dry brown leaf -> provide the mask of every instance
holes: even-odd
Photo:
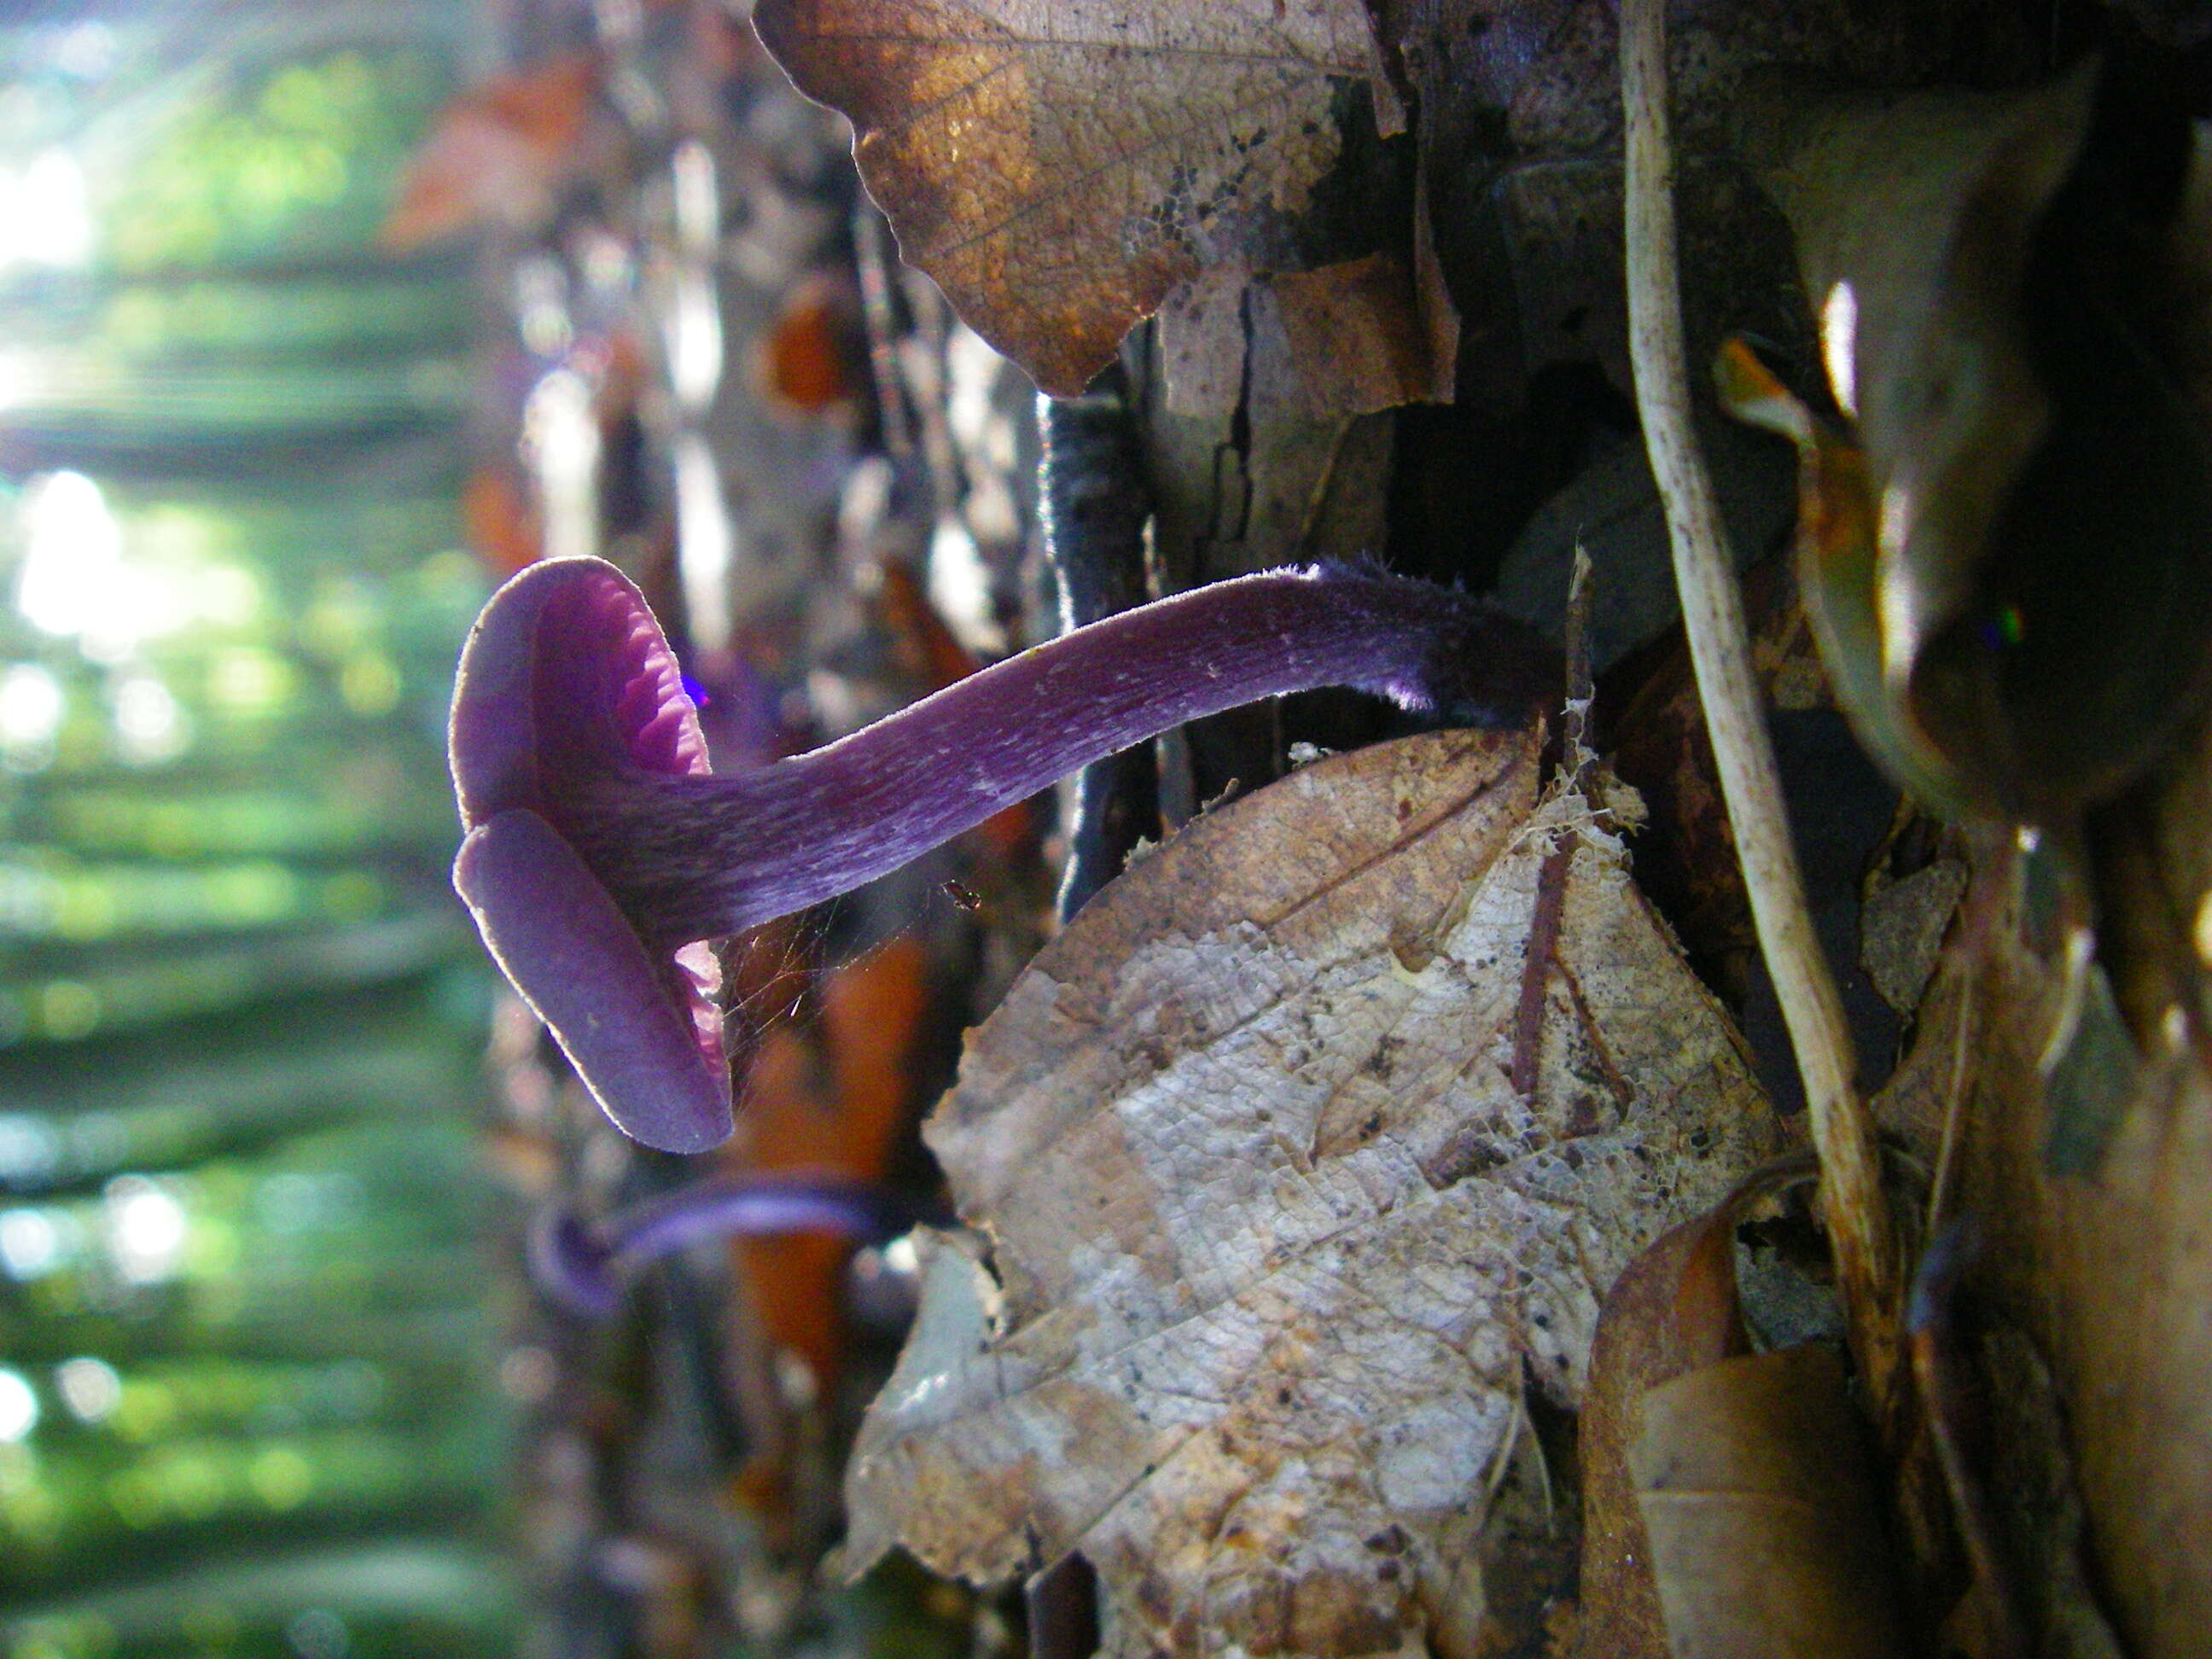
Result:
[[[1625,1270],[1606,1297],[1595,1339],[1577,1441],[1583,1473],[1583,1541],[1578,1653],[1592,1659],[1666,1659],[1667,1632],[1651,1569],[1648,1540],[1627,1460],[1644,1428],[1644,1401],[1650,1388],[1695,1369],[1748,1351],[1749,1340],[1739,1303],[1735,1259],[1735,1231],[1751,1203],[1787,1181],[1804,1179],[1815,1167],[1802,1153],[1757,1172],[1712,1211],[1667,1232]]]
[[[1179,281],[1245,254],[1253,233],[1297,212],[1339,154],[1338,96],[1368,86],[1374,50],[1361,0],[759,0],[753,16],[763,40],[803,91],[846,112],[856,127],[855,158],[868,190],[892,221],[905,260],[935,278],[962,317],[1054,395],[1074,395],[1107,363],[1122,336]]]
[[[1650,1390],[1643,1399],[1644,1431],[1629,1450],[1674,1659],[1893,1659],[1904,1650],[1880,1513],[1868,1467],[1866,1430],[1850,1401],[1840,1360],[1831,1348],[1809,1345],[1706,1364]]]
[[[861,1431],[847,1480],[856,1565],[902,1543],[939,1571],[994,1581],[1079,1548],[1100,1572],[1109,1652],[1342,1654],[1468,1650],[1483,1608],[1473,1551],[1487,1490],[1516,1440],[1525,1376],[1564,1405],[1579,1401],[1599,1300],[1620,1269],[1668,1224],[1709,1208],[1774,1142],[1773,1123],[1731,1028],[1632,885],[1619,841],[1577,796],[1537,801],[1537,738],[1457,732],[1335,757],[1201,819],[1096,898],[971,1038],[959,1083],[927,1129],[965,1217],[989,1231],[993,1255],[957,1241],[931,1267],[916,1334]],[[1531,1097],[1508,1083],[1538,873],[1567,827],[1574,834]]]
[[[1182,286],[1163,304],[1160,325],[1169,412],[1180,415],[1224,415],[1244,406],[1255,423],[1282,416],[1313,420],[1370,413],[1420,400],[1449,400],[1452,362],[1432,351],[1410,269],[1394,254],[1376,253],[1305,271],[1256,276],[1240,266],[1223,267]]]
[[[2048,1359],[2061,1395],[2100,1583],[2129,1651],[2157,1659],[2200,1654],[2212,1617],[2212,1581],[2200,1552],[2176,1544],[2212,1534],[2212,1084],[2191,1047],[2157,1051],[2118,1084],[2117,1108],[2099,1108],[2093,1158],[2059,1155],[2087,1133],[2038,1069],[2062,994],[2062,970],[2002,939],[1976,980],[1972,1006],[1977,1018],[1964,1037],[1966,1098],[1959,1208],[1976,1211],[1987,1231],[1976,1285],[2026,1329]],[[2199,850],[2167,866],[2172,876],[2206,879],[2203,817],[2189,833]],[[2201,783],[2212,769],[2201,743],[2187,769]],[[1948,975],[1940,975],[1931,998],[1944,994]]]

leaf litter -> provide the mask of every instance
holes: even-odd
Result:
[[[1368,96],[1376,52],[1360,0],[1233,0],[1197,8],[1173,0],[1122,5],[1052,3],[1052,0],[761,0],[753,15],[763,40],[801,88],[852,118],[860,174],[895,226],[904,260],[937,281],[964,319],[1054,395],[1075,395],[1111,357],[1122,336],[1178,282],[1253,251],[1328,174],[1340,152],[1339,95]]]
[[[902,1543],[936,1571],[988,1583],[1082,1553],[1099,1571],[1107,1652],[1346,1654],[1457,1650],[1480,1624],[1483,1590],[1470,1566],[1488,1492],[1521,1441],[1528,1389],[1577,1406],[1600,1302],[1620,1270],[1666,1228],[1709,1209],[1777,1145],[1777,1128],[1732,1026],[1635,888],[1612,812],[1538,781],[1540,732],[1430,734],[1331,758],[1200,820],[1094,901],[970,1037],[958,1082],[924,1131],[975,1233],[939,1243],[907,1352],[861,1430],[847,1478],[855,1567]],[[1552,961],[1526,961],[1543,866],[1570,846]],[[1517,1092],[1510,1079],[1531,973],[1543,988],[1534,1089]]]

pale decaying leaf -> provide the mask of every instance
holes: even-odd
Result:
[[[1906,877],[1870,883],[1861,915],[1861,964],[1877,992],[1896,1012],[1909,1016],[1917,1009],[1938,964],[1943,941],[1968,881],[1968,869],[1962,860],[1944,856]]]
[[[1578,796],[1538,800],[1536,738],[1459,732],[1334,757],[1199,821],[1108,890],[1036,960],[970,1041],[958,1083],[927,1128],[964,1216],[989,1235],[989,1267],[970,1246],[938,1255],[909,1348],[861,1431],[847,1480],[855,1565],[902,1543],[939,1571],[999,1580],[1080,1549],[1099,1571],[1109,1652],[1345,1654],[1466,1650],[1482,1610],[1471,1556],[1488,1487],[1516,1441],[1525,1379],[1569,1405],[1580,1398],[1599,1302],[1620,1269],[1666,1227],[1711,1206],[1773,1143],[1773,1121],[1729,1025],[1633,886],[1620,842]],[[1540,871],[1573,830],[1531,1095],[1511,1089],[1516,1013]]]
[[[1297,212],[1339,154],[1338,97],[1366,97],[1375,52],[1361,0],[759,0],[754,17],[762,39],[803,91],[848,113],[856,127],[855,158],[867,188],[894,223],[904,258],[937,280],[963,319],[1054,395],[1074,395],[1107,362],[1122,336],[1179,281],[1244,252],[1255,227]]]

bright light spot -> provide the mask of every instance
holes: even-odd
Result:
[[[67,1407],[81,1422],[100,1423],[113,1413],[122,1398],[122,1381],[114,1368],[99,1358],[77,1356],[57,1366],[54,1375],[56,1387]]]
[[[264,595],[259,578],[252,571],[238,565],[216,565],[195,574],[191,582],[191,608],[198,621],[234,629],[253,623],[263,610]]]
[[[54,66],[64,74],[84,81],[102,78],[112,70],[116,57],[116,46],[112,30],[104,23],[88,21],[68,28],[56,43],[52,58]]]
[[[132,764],[158,764],[177,758],[189,744],[188,722],[180,704],[163,683],[150,675],[138,673],[124,679],[113,691],[115,727],[122,758]]]
[[[23,351],[0,351],[0,410],[14,410],[30,403],[46,390],[50,376],[38,355]]]
[[[929,598],[963,646],[987,657],[1002,653],[1007,642],[997,618],[991,588],[991,573],[971,532],[957,518],[947,514],[938,522],[928,551],[927,586]]]
[[[66,708],[66,696],[58,678],[46,669],[35,664],[13,664],[0,679],[0,757],[11,770],[27,772],[41,770],[52,760],[54,741]]]
[[[238,629],[257,620],[265,606],[260,580],[247,568],[213,560],[204,525],[191,514],[153,512],[135,520],[131,539],[136,557],[125,559],[124,532],[96,483],[77,472],[60,471],[33,483],[19,508],[26,551],[17,577],[15,605],[26,619],[47,634],[77,637],[85,657],[111,664],[129,659],[143,641],[198,624]],[[0,356],[0,405],[9,392],[6,359]]]
[[[719,192],[714,160],[707,145],[691,138],[678,144],[672,158],[674,216],[678,244],[687,252],[703,258],[713,255],[720,237]]]
[[[58,1136],[41,1116],[29,1113],[0,1115],[0,1179],[18,1182],[49,1176],[58,1162]]]
[[[1832,287],[1823,305],[1820,321],[1821,349],[1829,380],[1837,402],[1845,413],[1856,418],[1855,341],[1858,312],[1855,292],[1848,282],[1839,281]]]
[[[390,713],[399,704],[403,684],[397,667],[388,657],[379,652],[367,651],[349,656],[340,669],[339,689],[342,699],[352,713],[364,718],[376,718]]]
[[[208,689],[210,700],[234,714],[251,715],[266,712],[283,701],[293,688],[290,666],[283,659],[264,648],[236,646],[216,654],[210,670]]]
[[[671,386],[680,407],[690,412],[703,412],[712,402],[724,370],[725,344],[719,301],[711,277],[705,268],[687,265],[677,270],[664,324],[664,338]]]
[[[673,445],[679,574],[695,641],[702,651],[713,653],[727,647],[730,624],[729,580],[733,558],[733,530],[715,460],[703,436],[687,430],[678,435]]]
[[[591,555],[597,551],[596,477],[600,458],[600,444],[590,389],[580,376],[566,369],[548,374],[531,393],[524,414],[525,441],[541,491],[548,558]]]
[[[33,483],[21,508],[28,544],[17,580],[15,607],[27,620],[45,633],[62,636],[83,635],[115,603],[122,549],[121,532],[97,484],[81,473],[60,471]]]
[[[996,412],[995,400],[1001,379],[1006,369],[1006,360],[975,331],[962,324],[954,327],[946,339],[947,415],[956,440],[970,453],[984,451]]]
[[[904,1275],[909,1275],[918,1273],[920,1267],[918,1252],[913,1234],[906,1234],[894,1239],[883,1247],[882,1255],[884,1265],[893,1272]]]
[[[112,1180],[105,1188],[112,1251],[121,1276],[133,1284],[152,1284],[173,1276],[182,1259],[188,1231],[188,1218],[183,1204],[161,1184],[143,1176],[128,1176]]]
[[[2015,846],[2023,855],[2033,855],[2039,848],[2041,839],[2040,831],[2032,825],[2021,825],[2015,832]]]
[[[0,1443],[15,1443],[25,1439],[37,1425],[40,1413],[38,1398],[27,1380],[21,1374],[10,1369],[0,1368]]]
[[[43,152],[23,168],[0,170],[0,266],[29,264],[56,267],[82,265],[93,251],[94,230],[82,171],[76,160],[65,150],[56,149]]]
[[[2208,891],[2201,899],[2194,918],[2193,941],[2200,959],[2209,965],[2212,965],[2212,891]]]
[[[246,1468],[246,1480],[260,1499],[272,1510],[284,1510],[295,1508],[309,1495],[313,1485],[313,1469],[305,1456],[295,1448],[280,1445],[271,1447],[257,1455]]]
[[[1877,623],[1885,680],[1893,684],[1900,684],[1922,641],[1923,618],[1917,613],[1920,600],[1914,583],[1887,579],[1877,583]],[[1893,482],[1882,491],[1878,514],[1879,570],[1888,572],[1901,568],[1905,550],[1914,526],[1917,504],[1910,488]]]
[[[59,683],[49,671],[35,664],[11,665],[3,681],[0,679],[0,738],[11,745],[37,744],[49,741],[58,730],[66,702]]]
[[[12,1279],[25,1280],[42,1275],[56,1264],[62,1255],[62,1239],[52,1218],[40,1210],[24,1208],[0,1212],[0,1265]]]

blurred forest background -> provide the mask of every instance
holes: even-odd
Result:
[[[0,1650],[12,1659],[161,1653],[483,1654],[513,1649],[518,1599],[498,1539],[510,1417],[491,1258],[495,1195],[478,1150],[489,978],[446,886],[454,828],[442,757],[442,720],[457,644],[489,584],[458,532],[473,281],[466,252],[391,257],[374,244],[410,148],[481,48],[484,19],[465,5],[132,1],[8,7],[0,39]]]

